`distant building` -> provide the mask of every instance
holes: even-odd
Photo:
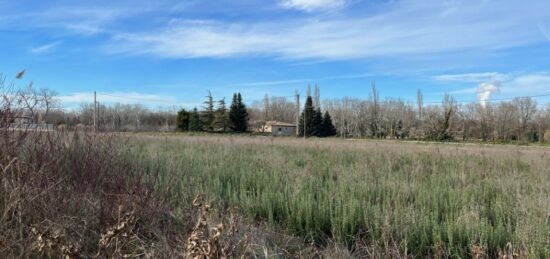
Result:
[[[544,141],[550,141],[550,130],[546,130],[544,134]]]
[[[21,116],[14,118],[14,122],[9,124],[9,128],[13,130],[35,131],[50,131],[54,130],[54,128],[53,124],[38,123],[34,123],[32,118],[27,116]]]
[[[266,133],[270,133],[274,136],[291,136],[296,135],[296,132],[297,126],[294,124],[284,122],[276,121],[267,121],[262,127],[259,131]]]

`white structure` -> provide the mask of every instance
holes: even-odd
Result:
[[[288,123],[276,121],[268,121],[262,127],[260,131],[266,133],[270,133],[274,136],[295,136],[297,127],[295,124]]]

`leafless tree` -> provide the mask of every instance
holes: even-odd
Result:
[[[529,121],[536,112],[536,107],[537,109],[536,102],[532,98],[527,97],[523,98],[516,98],[511,102],[516,106],[518,114],[519,124],[520,124],[519,131],[519,135],[520,139],[525,140],[526,136],[526,132],[527,126]]]
[[[371,136],[376,137],[381,137],[380,122],[380,103],[378,90],[376,88],[375,82],[373,82],[372,85],[370,100],[370,108],[369,106],[370,116],[369,115],[370,126]]]

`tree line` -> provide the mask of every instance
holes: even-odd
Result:
[[[249,116],[246,106],[243,101],[240,93],[235,93],[228,111],[224,98],[220,99],[216,105],[213,97],[210,91],[209,91],[203,106],[203,110],[199,112],[199,110],[195,107],[191,112],[183,108],[177,112],[176,123],[178,131],[188,131],[197,132],[201,131],[214,132],[226,132],[230,130],[234,132],[246,132],[250,129],[248,124]]]
[[[210,92],[201,109],[184,110],[173,109],[153,110],[140,104],[100,104],[97,110],[99,130],[108,131],[168,131],[181,130],[192,131],[225,132],[229,131],[244,132],[260,127],[273,120],[299,124],[299,136],[331,136],[335,134],[340,137],[409,139],[447,141],[452,140],[458,141],[525,142],[546,141],[550,140],[550,106],[538,105],[535,99],[528,97],[518,97],[510,100],[484,104],[476,102],[460,103],[447,94],[441,102],[424,104],[422,92],[418,91],[416,101],[409,101],[391,98],[381,99],[374,84],[367,99],[350,98],[328,99],[321,101],[318,86],[313,95],[308,88],[306,102],[302,109],[298,109],[296,101],[286,97],[266,96],[262,101],[253,101],[249,108],[244,103],[239,93],[235,93],[229,108],[224,99],[215,101]],[[94,104],[85,103],[75,110],[63,110],[55,92],[45,89],[37,90],[31,83],[24,87],[17,88],[10,83],[1,85],[2,103],[17,103],[20,111],[24,112],[11,111],[15,116],[4,124],[14,123],[22,119],[31,123],[46,123],[68,128],[90,127],[93,123]],[[0,76],[1,82],[5,82],[5,76]],[[0,109],[1,114],[9,111]],[[17,80],[23,78],[23,71]]]
[[[407,101],[400,99],[390,99],[380,100],[377,88],[373,84],[369,99],[346,98],[325,100],[322,105],[332,114],[339,136],[350,137],[409,139],[446,141],[451,140],[460,141],[523,142],[548,141],[550,137],[550,105],[540,106],[532,97],[517,97],[510,100],[484,104],[475,102],[467,103],[459,103],[452,97],[446,94],[440,104],[424,104],[422,92],[417,91],[416,102]]]
[[[332,119],[328,111],[325,111],[324,116],[319,106],[315,107],[311,96],[308,96],[303,110],[300,116],[299,125],[299,136],[306,136],[326,137],[335,136],[337,133],[335,126],[333,124]]]

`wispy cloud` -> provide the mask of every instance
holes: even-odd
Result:
[[[343,7],[347,2],[344,0],[281,0],[281,5],[285,8],[296,9],[305,11],[309,12],[319,10],[325,10],[339,8]]]
[[[430,4],[413,4],[408,1],[398,1],[388,4],[385,10],[374,15],[345,18],[331,16],[327,18],[287,20],[266,22],[228,22],[212,21],[205,23],[182,22],[169,24],[161,28],[145,32],[125,32],[115,35],[105,49],[111,53],[150,55],[168,58],[186,58],[209,57],[217,58],[241,56],[263,56],[293,60],[314,59],[338,60],[377,57],[417,55],[467,50],[473,49],[486,51],[520,46],[542,41],[539,29],[533,25],[536,21],[529,15],[540,13],[536,5],[523,5],[510,1],[505,5],[488,2],[465,1],[455,5],[452,13],[447,5],[434,2]],[[514,13],[506,19],[498,18]]]
[[[163,106],[161,107],[176,106],[188,106],[197,105],[196,101],[188,101],[180,100],[173,96],[168,95],[148,94],[133,92],[107,92],[103,93],[97,93],[97,101],[103,104],[113,104],[117,103],[126,104],[138,104],[150,107],[156,107]],[[93,93],[85,92],[77,92],[59,96],[59,99],[65,107],[75,107],[82,103],[88,103],[93,102]]]
[[[493,80],[494,81],[501,81],[507,78],[509,76],[503,73],[491,72],[483,72],[479,73],[474,73],[456,74],[452,74],[436,75],[431,78],[437,81],[455,82],[459,82],[476,83],[489,81]]]
[[[519,75],[504,83],[501,89],[503,93],[517,94],[521,95],[542,94],[550,94],[550,72],[540,72],[538,73],[532,73]]]
[[[549,43],[550,41],[550,32],[547,30],[545,25],[541,22],[540,21],[537,25],[539,29],[542,34],[546,39]]]
[[[298,83],[314,83],[322,81],[334,80],[343,79],[351,79],[362,78],[373,77],[375,74],[355,74],[351,75],[345,75],[331,76],[316,78],[306,78],[286,80],[264,81],[254,82],[240,83],[229,85],[232,86],[259,86],[280,85]]]
[[[30,52],[36,54],[42,54],[50,51],[58,46],[62,43],[61,41],[58,41],[51,43],[35,47],[31,48],[30,47]]]
[[[120,24],[126,19],[138,18],[139,16],[157,11],[168,11],[174,5],[164,1],[156,2],[135,0],[136,1],[119,0],[121,1],[98,1],[88,3],[77,1],[60,5],[51,4],[42,6],[40,5],[34,9],[30,9],[14,13],[0,12],[0,28],[5,27],[14,27],[38,29],[53,29],[57,33],[66,32],[77,35],[90,36],[100,33],[112,33],[126,26]]]

